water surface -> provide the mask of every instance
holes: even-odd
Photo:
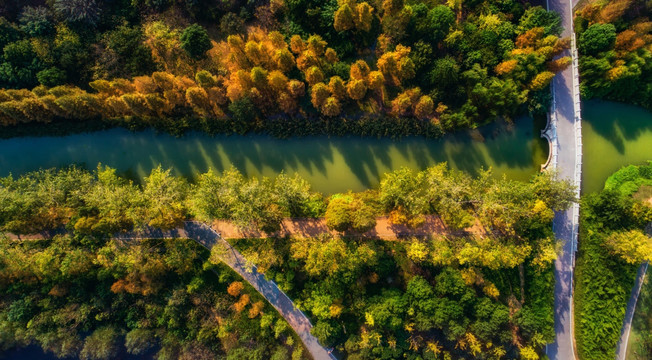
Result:
[[[612,174],[622,167],[631,164],[639,164],[652,159],[652,112],[636,106],[613,102],[592,100],[583,103],[583,184],[582,189],[584,193],[599,191],[604,187],[605,180]]]
[[[151,131],[135,132],[119,129],[57,137],[28,137],[0,140],[0,176],[17,175],[38,169],[78,164],[94,169],[99,162],[140,179],[160,164],[178,174],[191,177],[210,168],[219,171],[234,166],[249,176],[274,176],[280,172],[293,173],[297,172],[311,183],[315,189],[327,193],[351,190],[357,191],[378,185],[383,173],[405,166],[415,169],[422,169],[439,162],[447,161],[451,167],[475,173],[478,169],[492,167],[497,176],[505,175],[512,179],[527,180],[537,171],[547,156],[547,145],[539,136],[539,129],[530,119],[521,118],[512,125],[492,124],[474,131],[459,132],[437,139],[414,137],[399,140],[352,137],[306,137],[281,140],[266,136],[211,136],[195,133],[179,138]]]

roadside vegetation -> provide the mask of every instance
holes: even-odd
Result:
[[[0,6],[0,80],[0,122],[9,137],[29,123],[28,132],[43,133],[61,128],[121,126],[132,128],[154,127],[178,134],[188,129],[227,133],[268,132],[280,137],[321,133],[390,136],[413,134],[436,136],[453,129],[476,127],[500,117],[510,119],[521,114],[544,115],[550,101],[548,86],[555,73],[569,64],[570,58],[552,59],[568,47],[568,39],[559,39],[560,20],[557,14],[513,0],[440,3],[396,0],[361,2],[356,0],[184,1],[154,1],[56,0],[48,3],[10,1]]]
[[[652,33],[652,22],[650,18],[652,5],[649,1],[637,0],[617,0],[615,1],[590,1],[575,13],[575,29],[578,41],[578,50],[581,56],[579,61],[582,99],[586,100],[596,97],[639,105],[652,110]]]
[[[643,233],[645,227],[652,219],[652,207],[640,200],[635,199],[632,195],[652,182],[652,163],[646,165],[625,167],[614,174],[606,181],[605,189],[598,193],[590,194],[583,198],[579,247],[575,275],[575,333],[579,357],[585,359],[613,359],[620,334],[626,307],[634,281],[637,268],[642,262],[652,260],[652,239]]]
[[[557,257],[551,226],[553,211],[566,209],[575,198],[569,183],[556,180],[554,174],[538,174],[529,182],[493,179],[487,171],[476,177],[450,170],[443,164],[419,172],[403,169],[385,175],[379,188],[361,193],[337,194],[327,197],[312,191],[303,179],[281,175],[275,179],[246,179],[234,169],[219,175],[211,172],[201,175],[193,185],[158,168],[139,185],[118,177],[113,169],[101,167],[92,172],[76,168],[40,171],[15,178],[0,179],[0,229],[15,234],[30,234],[65,228],[70,235],[36,242],[5,241],[1,264],[6,275],[2,311],[12,314],[18,294],[24,294],[23,276],[39,291],[25,315],[7,315],[3,336],[5,346],[22,345],[33,341],[51,350],[47,341],[29,332],[33,318],[41,318],[54,302],[71,311],[69,302],[77,301],[55,292],[48,276],[57,276],[57,281],[78,282],[89,294],[68,286],[64,293],[112,304],[115,297],[127,315],[130,301],[144,300],[140,295],[177,307],[176,295],[194,305],[194,296],[210,285],[226,305],[222,316],[255,325],[233,324],[229,331],[239,334],[254,325],[262,340],[248,345],[264,354],[297,352],[290,338],[279,335],[278,346],[260,345],[275,337],[276,320],[270,322],[256,312],[264,308],[249,295],[249,302],[223,293],[225,286],[235,280],[222,274],[217,281],[201,269],[200,251],[183,242],[161,241],[128,246],[110,239],[113,233],[148,226],[171,230],[190,218],[206,221],[225,218],[243,229],[278,230],[283,217],[324,217],[329,227],[353,236],[347,238],[325,234],[306,239],[259,239],[236,243],[309,314],[315,326],[313,332],[325,346],[332,346],[350,358],[398,357],[405,353],[427,358],[467,356],[490,359],[519,354],[524,359],[537,359],[543,345],[553,339],[552,261]],[[434,237],[391,242],[354,237],[374,224],[378,215],[388,215],[390,223],[420,227],[426,214],[437,214],[451,229],[463,229],[475,224],[486,229],[485,236]],[[116,339],[141,325],[136,319],[98,314],[89,310],[83,319],[63,327],[75,342],[61,339],[73,349],[84,348],[87,334],[111,325]],[[236,357],[238,345],[211,343],[200,322],[187,328],[199,337],[171,343],[180,352],[188,342],[198,341],[215,353],[223,350]],[[168,308],[153,308],[144,326],[150,331],[184,321],[167,319]],[[199,316],[194,311],[175,310],[177,316]],[[166,336],[160,334],[162,349],[167,349]],[[11,276],[21,266],[32,270]],[[76,280],[80,265],[86,273]]]

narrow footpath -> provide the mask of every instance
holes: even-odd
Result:
[[[631,331],[631,327],[637,304],[648,267],[648,263],[647,262],[639,266],[637,274],[636,280],[631,292],[630,298],[628,302],[621,332],[620,338],[617,345],[616,356],[616,360],[625,360],[628,345],[629,335]]]
[[[563,29],[562,36],[573,39],[571,50],[565,52],[564,56],[573,56],[573,61],[572,65],[556,76],[552,83],[553,101],[550,117],[554,140],[550,144],[555,148],[557,156],[552,166],[557,169],[560,178],[571,180],[577,188],[578,199],[581,182],[581,166],[582,162],[581,141],[581,122],[579,98],[579,82],[572,19],[572,10],[577,0],[548,0],[548,9],[557,12],[561,16]],[[554,265],[554,276],[556,281],[554,293],[555,321],[555,327],[556,337],[554,343],[548,345],[545,352],[551,360],[568,360],[575,359],[573,320],[573,273],[579,225],[579,204],[574,204],[571,208],[563,212],[556,213],[553,223],[553,227],[557,240],[561,245],[562,251]]]
[[[330,349],[323,347],[311,333],[312,325],[304,313],[295,307],[291,299],[272,281],[265,279],[264,275],[257,272],[256,267],[247,262],[243,256],[226,241],[222,239],[218,233],[209,226],[199,222],[190,221],[185,223],[183,228],[170,231],[163,231],[156,229],[147,229],[142,231],[119,234],[115,237],[124,240],[151,238],[188,238],[194,240],[210,250],[214,246],[219,244],[227,250],[221,255],[221,260],[255,288],[279,313],[288,323],[300,338],[313,359],[318,360],[336,359],[331,353]]]
[[[619,340],[617,345],[616,356],[616,360],[626,360],[629,337],[631,330],[633,319],[636,312],[636,308],[641,291],[647,272],[649,263],[647,262],[641,264],[638,270],[636,279],[630,295],[628,302]],[[646,232],[648,236],[652,237],[652,222],[646,228]],[[652,206],[652,197],[646,201]]]

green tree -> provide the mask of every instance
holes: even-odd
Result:
[[[145,203],[144,215],[146,224],[153,227],[167,230],[176,228],[182,224],[185,218],[186,210],[184,205],[187,189],[187,185],[183,179],[171,175],[171,170],[164,170],[158,165],[144,180],[143,194]]]
[[[150,49],[143,44],[144,38],[141,28],[122,25],[104,35],[101,42],[105,49],[99,55],[98,61],[105,73],[99,72],[102,78],[111,78],[122,77],[126,78],[145,74],[149,75],[155,70],[155,66]]]
[[[613,48],[616,40],[616,30],[614,24],[593,24],[579,36],[578,47],[581,52],[588,55],[595,55],[599,53]]]
[[[517,31],[520,34],[524,33],[532,28],[543,27],[545,35],[557,35],[561,33],[562,28],[560,15],[554,11],[549,11],[544,9],[540,6],[535,6],[526,10],[522,17],[520,19]]]
[[[46,7],[40,6],[37,7],[28,6],[24,7],[19,19],[21,25],[21,29],[30,35],[35,37],[40,36],[45,36],[51,34],[54,30],[54,26],[52,22],[50,11]]]
[[[49,67],[49,68],[39,71],[36,75],[39,83],[45,86],[49,87],[53,87],[64,84],[66,80],[66,73],[62,70],[58,68],[54,67]]]
[[[193,24],[184,29],[180,36],[181,46],[192,58],[199,59],[205,57],[206,52],[212,48],[211,41],[205,28],[198,24]]]

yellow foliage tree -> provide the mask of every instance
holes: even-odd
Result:
[[[341,107],[339,102],[337,98],[333,97],[328,97],[323,104],[321,108],[322,113],[327,116],[331,117],[339,115],[341,111]]]
[[[530,89],[534,91],[536,91],[540,90],[549,85],[553,78],[554,78],[555,74],[549,71],[545,71],[536,75],[530,84]]]
[[[355,100],[359,100],[363,99],[366,93],[367,89],[367,88],[364,81],[362,80],[352,80],[348,82],[347,87],[347,92],[350,98],[351,98]]]

